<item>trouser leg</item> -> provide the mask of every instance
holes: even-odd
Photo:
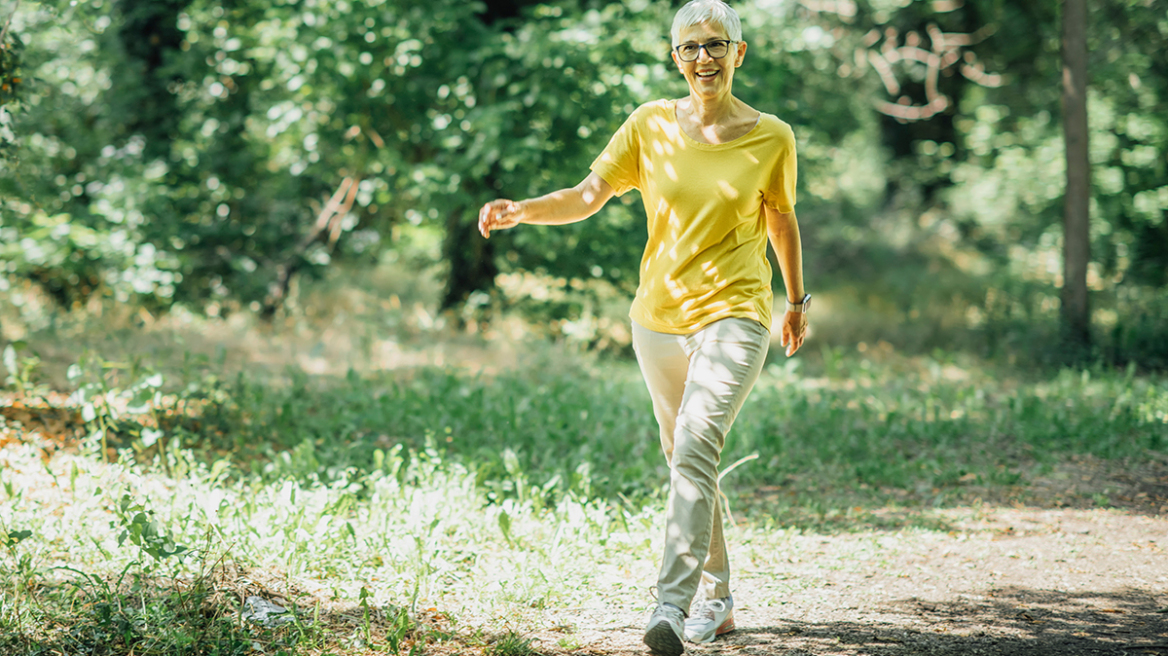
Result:
[[[685,337],[652,332],[634,323],[634,345],[661,430],[662,447],[671,468],[671,487],[667,508],[665,553],[658,583],[658,600],[676,605],[687,612],[700,582],[710,597],[728,596],[730,570],[722,531],[717,476],[717,469],[725,437],[760,372],[769,344],[769,332],[757,322],[743,319],[724,319]]]
[[[719,599],[730,595],[730,566],[727,548],[723,533],[722,499],[720,492],[716,488],[712,514],[711,533],[707,555],[704,562],[698,588],[698,594],[701,598],[710,599]]]

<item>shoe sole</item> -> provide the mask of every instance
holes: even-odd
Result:
[[[649,628],[644,637],[643,641],[655,656],[681,656],[685,651],[683,643],[667,622],[662,621]]]
[[[696,643],[701,644],[713,642],[717,636],[723,635],[727,633],[733,632],[736,628],[733,616],[731,615],[710,635],[691,638],[687,636],[690,641]]]

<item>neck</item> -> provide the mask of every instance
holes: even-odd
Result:
[[[689,103],[687,108],[689,112],[700,124],[709,126],[721,123],[735,113],[737,104],[730,94],[720,95],[715,98],[703,98],[692,92],[688,96]]]

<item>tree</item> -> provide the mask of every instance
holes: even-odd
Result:
[[[1063,0],[1063,62],[1062,89],[1066,167],[1066,182],[1064,216],[1064,275],[1061,302],[1061,314],[1065,338],[1072,344],[1084,348],[1090,345],[1090,313],[1087,283],[1087,270],[1090,257],[1089,208],[1091,196],[1087,109],[1087,50],[1086,29],[1087,15],[1086,0]]]

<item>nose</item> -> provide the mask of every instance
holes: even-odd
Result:
[[[711,61],[714,59],[709,53],[706,45],[699,45],[699,54],[697,60],[700,61]]]

